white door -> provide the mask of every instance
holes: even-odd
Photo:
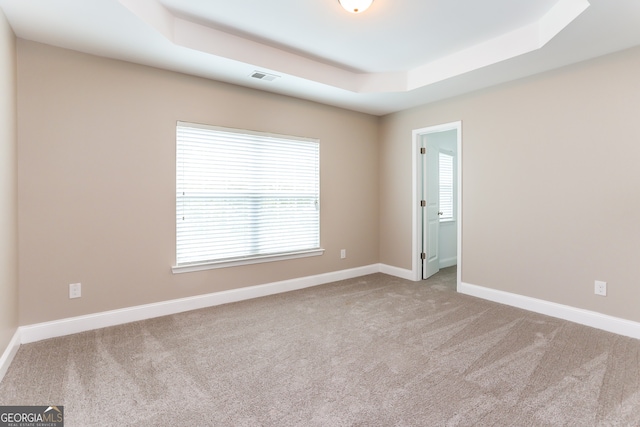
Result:
[[[439,147],[438,143],[431,140],[428,134],[423,136],[423,145],[426,149],[422,163],[423,167],[422,176],[423,199],[426,205],[422,210],[423,214],[423,238],[422,236],[424,258],[422,264],[422,278],[425,279],[433,275],[439,271],[439,171]]]
[[[462,229],[461,225],[462,195],[461,163],[462,159],[462,122],[459,121],[413,130],[413,163],[412,167],[413,179],[412,240],[412,261],[411,279],[417,281],[436,273],[439,269],[441,258],[445,255],[439,246],[440,222],[438,217],[439,205],[439,151],[442,141],[439,137],[442,132],[455,131],[456,148],[450,150],[455,152],[455,162],[454,169],[456,174],[455,183],[455,203],[454,216],[456,231],[456,243],[457,281],[461,284],[462,258]],[[427,210],[427,198],[430,202],[430,208]],[[429,149],[431,153],[427,153],[427,145],[432,145]],[[427,144],[430,138],[434,144]],[[423,147],[426,154],[420,154]],[[424,201],[424,207],[421,207],[421,201]],[[420,258],[424,252],[424,261]],[[441,148],[448,148],[446,144]]]

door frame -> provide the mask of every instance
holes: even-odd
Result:
[[[457,166],[457,209],[456,214],[457,238],[457,288],[461,284],[462,266],[462,147],[462,121],[457,121],[413,130],[412,135],[412,244],[412,277],[414,281],[422,281],[422,267],[420,257],[422,250],[422,233],[421,208],[420,203],[422,191],[421,173],[422,163],[420,157],[420,147],[422,137],[428,134],[456,130],[457,144],[456,162]]]

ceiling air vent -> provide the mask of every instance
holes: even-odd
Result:
[[[272,81],[279,77],[279,76],[259,71],[254,71],[250,76],[250,77],[266,81]]]

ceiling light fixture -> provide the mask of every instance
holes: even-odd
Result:
[[[346,10],[351,13],[362,13],[370,7],[374,0],[338,0],[342,7]]]

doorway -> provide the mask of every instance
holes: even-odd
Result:
[[[413,225],[412,272],[414,280],[419,281],[427,278],[436,273],[441,268],[457,265],[457,283],[461,283],[462,247],[461,207],[462,183],[461,177],[462,151],[461,121],[413,130],[413,200],[414,204],[413,215]],[[446,160],[452,160],[452,187],[448,188],[446,182],[441,186],[441,179],[446,181],[447,175],[440,176],[440,165],[445,159],[444,168],[448,167]],[[441,187],[444,192],[444,199],[440,198]],[[450,202],[451,206],[446,205]]]

